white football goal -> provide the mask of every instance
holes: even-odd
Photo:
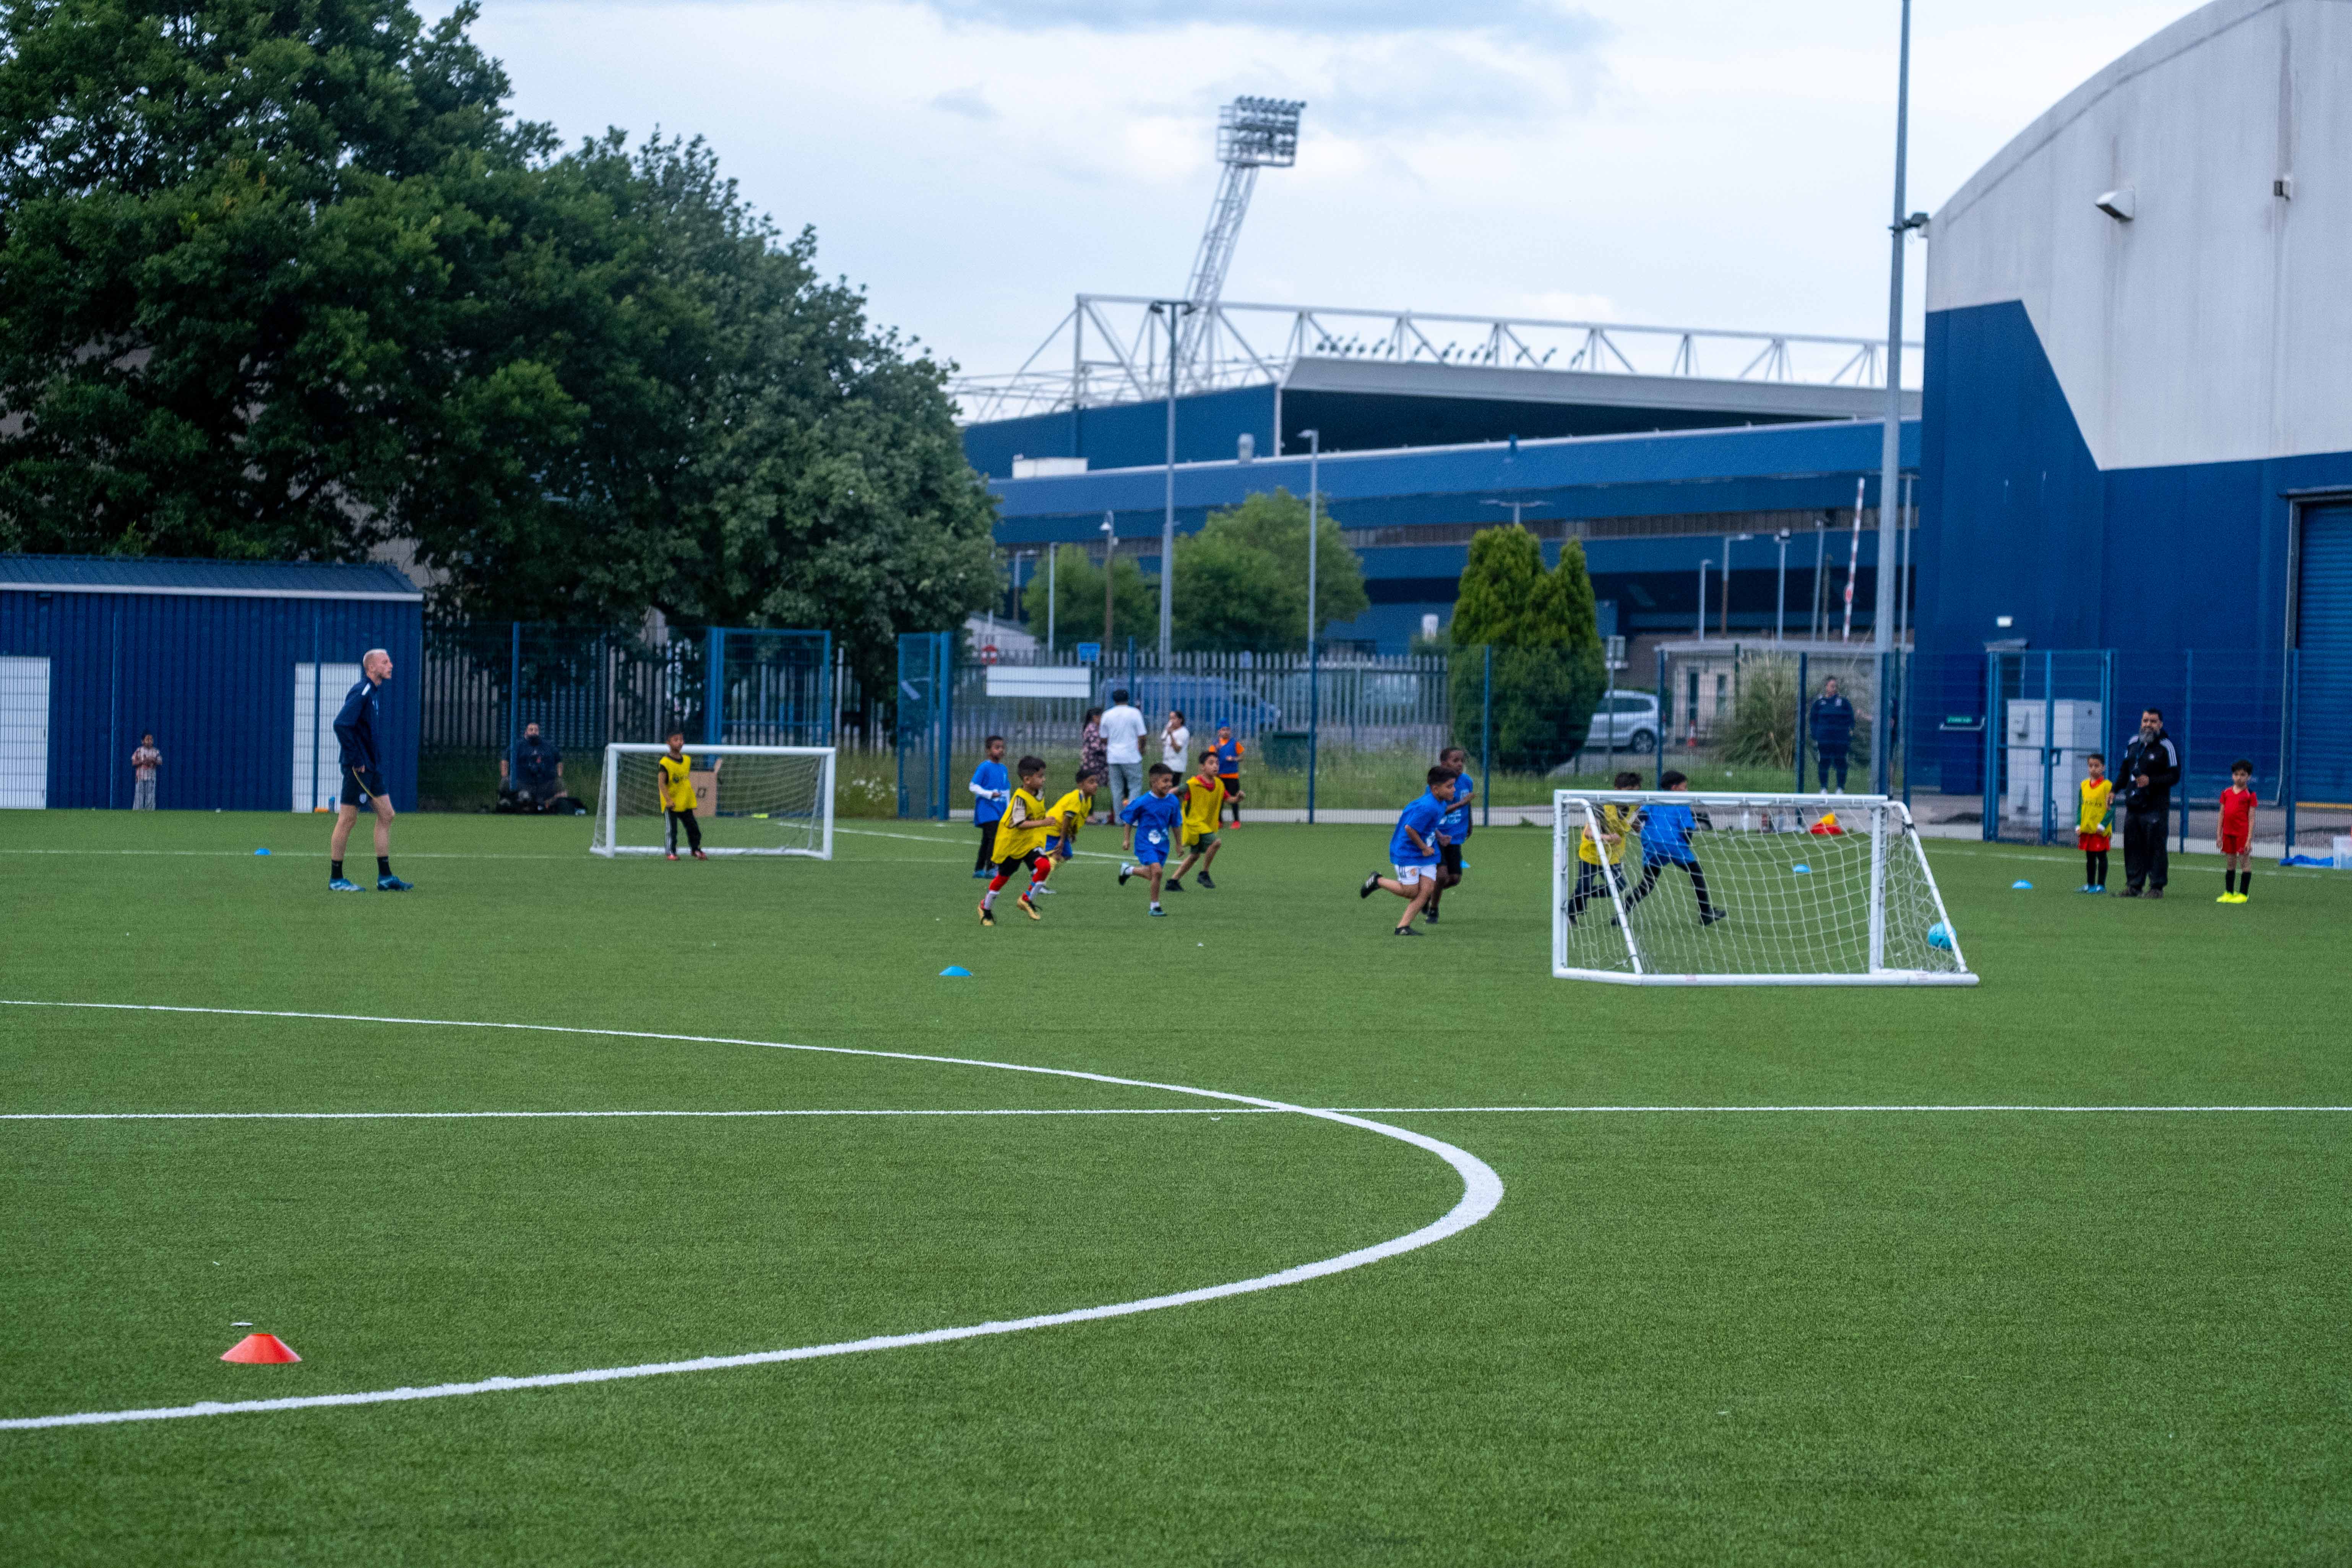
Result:
[[[719,744],[685,747],[697,799],[697,821],[707,855],[832,856],[835,753],[832,748]],[[668,824],[662,807],[656,759],[667,750],[661,744],[616,743],[606,746],[591,852],[602,856],[665,854]],[[680,834],[676,852],[685,854],[688,840]]]
[[[1642,984],[1970,985],[1979,979],[1969,968],[1907,811],[1899,801],[1875,796],[1738,793],[1559,791],[1555,794],[1553,972],[1557,977]]]

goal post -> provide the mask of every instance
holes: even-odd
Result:
[[[1908,811],[1899,801],[1879,796],[1683,791],[1648,792],[1556,791],[1551,924],[1554,976],[1633,984],[1975,985],[1979,978],[1969,969]]]
[[[762,855],[832,858],[836,754],[834,748],[716,744],[686,747],[697,789],[704,851],[709,856]],[[613,743],[606,746],[591,853],[604,857],[662,854],[667,852],[656,759],[667,751],[661,743]]]

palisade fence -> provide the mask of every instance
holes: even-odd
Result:
[[[844,681],[828,632],[735,628],[593,628],[539,624],[429,622],[425,630],[419,802],[426,809],[481,809],[498,800],[499,763],[533,721],[564,757],[564,782],[583,803],[593,806],[604,747],[610,742],[656,742],[678,729],[694,743],[824,745],[849,721],[870,732],[887,722],[877,712],[843,710]]]
[[[1922,826],[2017,842],[2072,845],[2075,788],[2093,749],[2117,766],[2144,707],[2160,708],[2187,771],[2174,796],[2174,842],[2185,848],[2209,845],[2231,762],[2250,760],[2264,806],[2257,837],[2324,855],[2352,821],[2352,671],[2312,670],[2291,650],[1998,649],[1961,655],[1879,654],[1842,646],[1692,641],[1662,648],[1654,679],[1658,721],[1576,736],[1548,728],[1549,706],[1579,672],[1524,650],[1471,648],[1407,657],[1180,652],[1163,665],[1153,649],[1131,646],[1085,668],[1081,697],[992,695],[989,670],[953,632],[903,637],[894,688],[867,690],[824,631],[665,627],[605,628],[440,620],[425,626],[419,798],[425,809],[486,809],[497,801],[499,763],[531,721],[566,755],[566,783],[592,805],[603,746],[684,731],[691,743],[833,744],[842,751],[837,808],[844,814],[949,818],[969,814],[968,779],[989,733],[1048,760],[1057,779],[1076,763],[1084,713],[1125,687],[1156,731],[1171,707],[1184,711],[1195,754],[1226,723],[1245,747],[1244,781],[1255,806],[1388,807],[1418,791],[1421,772],[1447,742],[1469,752],[1490,805],[1542,805],[1560,782],[1603,784],[1616,769],[1688,772],[1697,784],[1804,790],[1822,785],[1807,712],[1831,674],[1856,707],[1850,789],[1886,788],[1906,799]],[[1892,710],[1892,743],[1878,779],[1872,739],[1883,689]],[[1014,656],[993,668],[1034,668]]]

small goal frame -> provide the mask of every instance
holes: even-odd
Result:
[[[835,748],[719,743],[686,746],[687,754],[697,760],[739,756],[802,756],[821,759],[817,799],[823,816],[816,847],[794,846],[706,846],[704,853],[710,857],[737,856],[796,857],[830,860],[833,857],[837,752]],[[612,742],[605,747],[591,852],[603,858],[665,853],[658,845],[622,845],[618,840],[620,758],[631,754],[650,755],[667,752],[667,744]]]
[[[1558,790],[1554,794],[1554,860],[1551,888],[1552,972],[1555,977],[1635,985],[1879,986],[1975,986],[1980,978],[1969,969],[1907,807],[1898,799],[1883,795],[1704,791],[1643,792]],[[1569,957],[1568,889],[1578,863],[1577,841],[1598,826],[1599,806],[1647,805],[1672,804],[1704,809],[1867,815],[1870,843],[1868,969],[1844,972],[1682,973],[1654,969],[1644,958],[1629,910],[1621,876],[1601,876],[1615,919],[1612,928],[1622,932],[1630,967],[1622,971],[1576,966]],[[1950,972],[1885,965],[1886,872],[1890,856],[1909,856],[1945,931],[1955,968]]]

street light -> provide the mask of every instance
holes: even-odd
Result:
[[[1117,541],[1114,527],[1114,513],[1107,509],[1100,530],[1106,540],[1104,565],[1105,595],[1101,658],[1104,668],[1108,668],[1114,634],[1113,566]]]
[[[1705,635],[1705,613],[1706,584],[1708,570],[1714,563],[1711,558],[1703,558],[1698,570],[1697,623],[1696,636],[1698,641],[1703,642]]]
[[[1792,535],[1790,529],[1783,527],[1778,531],[1775,536],[1779,548],[1778,581],[1776,594],[1775,643],[1784,642],[1787,563],[1788,550]]]
[[[1179,339],[1181,320],[1196,309],[1189,300],[1161,300],[1151,302],[1150,314],[1165,317],[1169,334],[1168,385],[1165,443],[1165,475],[1163,524],[1161,542],[1159,643],[1160,668],[1164,677],[1169,667],[1172,646],[1172,598],[1175,517],[1176,416],[1180,356]]]
[[[1309,741],[1309,763],[1307,795],[1307,824],[1315,822],[1319,714],[1319,629],[1318,609],[1318,546],[1319,529],[1319,428],[1299,432],[1310,442],[1309,467],[1309,524],[1307,552],[1307,629],[1309,647],[1310,703]]]
[[[1720,563],[1721,591],[1721,613],[1719,631],[1727,639],[1730,549],[1734,542],[1749,541],[1755,536],[1751,533],[1726,534],[1722,560]]]

